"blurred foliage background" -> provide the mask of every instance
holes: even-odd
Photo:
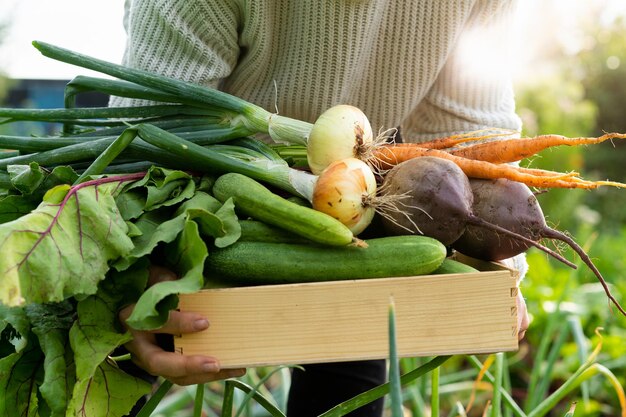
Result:
[[[557,134],[568,136],[598,136],[605,132],[626,132],[626,19],[621,17],[600,25],[600,9],[588,15],[579,35],[582,46],[573,54],[556,41],[540,60],[549,69],[536,78],[520,80],[517,84],[517,109],[524,122],[524,135]],[[556,320],[570,332],[560,349],[559,357],[548,376],[553,386],[567,378],[581,362],[577,355],[583,349],[589,349],[599,342],[593,331],[598,327],[604,328],[603,350],[599,361],[610,367],[624,385],[626,381],[626,332],[624,318],[608,306],[604,292],[589,270],[583,265],[574,271],[546,257],[533,249],[528,252],[530,271],[521,286],[533,321],[522,347],[529,350],[524,359],[510,370],[518,379],[520,391],[528,387],[528,371],[545,365],[534,362],[535,355],[546,337],[552,338],[551,343],[555,343],[560,333],[551,328]],[[622,303],[626,302],[626,194],[623,189],[605,187],[593,191],[573,190],[554,190],[538,195],[549,225],[569,233],[590,255]],[[626,182],[626,142],[615,141],[600,145],[549,150],[522,163],[527,166],[563,171],[577,170],[584,177],[597,180],[606,179]],[[595,382],[584,388],[580,395],[587,400],[576,412],[577,416],[620,415],[617,400],[606,383]],[[586,342],[577,341],[574,335],[576,327],[586,336]],[[565,415],[567,402],[553,414]],[[562,247],[568,259],[576,259],[576,255]]]

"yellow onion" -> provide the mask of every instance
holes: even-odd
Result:
[[[330,163],[347,158],[355,158],[359,159],[364,150],[370,147],[373,141],[373,134],[371,126],[367,117],[361,110],[354,106],[341,104],[332,107],[321,114],[311,129],[307,142],[307,154],[308,164],[313,174],[320,174]]]
[[[346,158],[332,163],[320,174],[313,191],[312,205],[314,209],[321,211],[337,219],[346,226],[356,235],[363,231],[370,223],[375,213],[375,208],[370,202],[375,199],[377,186],[375,177],[370,167],[364,162],[355,158]]]

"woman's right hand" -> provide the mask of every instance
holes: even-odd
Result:
[[[199,332],[205,330],[210,326],[206,318],[196,313],[188,312],[171,311],[168,321],[159,329],[151,331],[142,331],[136,330],[126,324],[126,320],[133,311],[134,305],[129,305],[119,312],[119,320],[133,336],[132,340],[123,346],[130,352],[132,361],[150,374],[163,377],[178,385],[190,385],[245,375],[245,369],[220,369],[219,359],[209,356],[195,355],[185,356],[177,353],[164,350],[157,342],[156,334],[160,333],[171,335]],[[160,281],[177,279],[175,275],[169,270],[159,267],[151,267],[149,283],[153,284]]]

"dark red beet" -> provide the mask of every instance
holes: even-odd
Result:
[[[382,223],[388,233],[394,235],[421,234],[437,239],[445,245],[449,245],[458,240],[464,233],[469,225],[476,225],[498,231],[498,233],[523,242],[527,245],[519,253],[531,246],[535,246],[574,268],[573,264],[554,252],[526,237],[490,223],[473,212],[473,195],[469,180],[460,168],[451,161],[435,157],[418,157],[399,164],[386,174],[380,193],[394,199],[393,210],[384,210]]]
[[[524,236],[533,241],[538,242],[545,238],[559,240],[566,243],[579,255],[581,259],[591,270],[601,283],[608,297],[625,316],[626,313],[611,293],[602,275],[582,248],[569,236],[548,226],[540,206],[535,195],[525,184],[504,179],[493,180],[471,179],[469,182],[474,198],[472,210],[475,215],[492,223]],[[480,225],[470,224],[458,240],[451,245],[454,249],[466,255],[485,260],[500,260],[509,258],[525,251],[530,247],[529,243]]]

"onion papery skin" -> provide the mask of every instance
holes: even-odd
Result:
[[[318,175],[333,162],[348,158],[355,158],[359,159],[363,149],[373,144],[373,132],[367,116],[358,108],[350,105],[340,104],[329,108],[318,117],[311,130],[307,142],[307,156],[309,167],[314,174]]]
[[[375,197],[377,189],[376,179],[370,167],[364,162],[355,158],[348,158],[332,163],[320,174],[313,192],[312,207],[335,218],[348,227],[355,236],[362,232],[371,222],[375,214],[375,207],[367,202]]]

